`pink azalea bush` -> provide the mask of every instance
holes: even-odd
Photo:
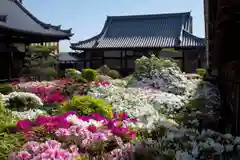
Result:
[[[46,103],[61,103],[65,101],[66,101],[67,97],[62,93],[65,86],[65,85],[74,83],[73,82],[73,80],[67,78],[63,78],[63,79],[52,81],[44,81],[40,82],[36,81],[23,83],[18,83],[16,82],[12,83],[12,85],[15,89],[19,89],[23,90],[27,92],[33,93],[40,97],[43,102]],[[97,82],[93,82],[87,83],[77,89],[77,94],[82,95],[84,94],[84,91],[86,87],[103,86],[109,86],[110,84],[109,82],[105,81],[101,81]]]
[[[72,112],[69,112],[62,116],[38,116],[34,121],[26,120],[22,120],[17,123],[18,131],[24,133],[29,141],[26,145],[24,145],[21,151],[13,153],[10,160],[25,160],[31,159],[35,160],[46,159],[51,159],[51,158],[67,160],[73,158],[74,156],[89,155],[93,156],[102,155],[109,157],[123,156],[126,148],[129,152],[131,149],[130,141],[135,139],[135,132],[130,126],[134,124],[137,121],[134,119],[130,119],[126,113],[114,114],[114,119],[107,119],[96,113],[89,116],[79,116]],[[48,134],[52,140],[44,139],[44,143],[41,143],[40,136],[43,136],[45,134],[38,135],[34,128],[42,126]],[[62,149],[61,146],[65,146]]]
[[[72,80],[70,79],[65,79],[67,78],[53,81],[46,81],[38,82],[38,81],[22,83],[15,83],[11,84],[17,89],[20,89],[28,92],[33,93],[37,95],[41,98],[44,103],[60,103],[66,100],[66,98],[61,92],[62,88],[67,84],[72,82]]]

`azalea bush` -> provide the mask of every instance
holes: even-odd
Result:
[[[103,116],[107,116],[105,117],[111,118],[112,116],[112,106],[109,104],[105,103],[103,99],[94,98],[90,96],[73,96],[62,108],[61,110],[64,112],[69,111],[76,111],[81,115],[88,115],[92,113],[96,112],[102,115]]]
[[[24,109],[35,108],[43,106],[43,103],[41,99],[36,95],[31,93],[25,92],[12,92],[7,95],[3,95],[2,98],[3,103],[5,107],[18,110]]]
[[[105,76],[112,70],[105,67],[98,69],[96,75],[94,70],[88,69],[81,74],[91,82],[83,83],[69,78],[51,81],[20,83],[12,84],[15,90],[33,93],[41,99],[44,105],[37,108],[20,111],[15,111],[11,108],[6,108],[2,107],[2,111],[0,115],[1,132],[9,132],[23,135],[27,141],[25,145],[19,142],[22,147],[13,150],[10,159],[37,159],[41,156],[47,159],[51,157],[58,159],[63,156],[66,159],[112,159],[121,156],[125,159],[174,159],[178,160],[183,159],[195,160],[204,159],[219,159],[223,158],[239,159],[239,137],[234,137],[229,134],[221,134],[216,131],[220,117],[220,96],[219,91],[216,86],[208,82],[203,82],[201,78],[183,73],[174,61],[170,59],[159,58],[155,56],[139,58],[136,62],[136,69],[133,74],[123,79],[100,79],[98,73]],[[4,155],[10,152],[6,151]],[[59,93],[57,97],[55,93]]]
[[[6,84],[0,84],[0,93],[3,94],[9,94],[7,93],[13,92],[14,89],[11,84],[10,84],[4,83]]]
[[[13,159],[20,158],[36,159],[43,156],[47,159],[51,157],[56,159],[57,158],[64,157],[67,159],[71,160],[75,158],[88,157],[104,157],[108,159],[118,156],[119,152],[123,152],[125,148],[130,150],[131,146],[129,142],[135,139],[135,131],[129,126],[133,126],[136,121],[135,119],[130,119],[126,113],[114,114],[114,119],[106,119],[99,114],[95,113],[89,116],[81,116],[74,113],[69,112],[62,116],[41,116],[37,117],[35,121],[25,120],[19,121],[17,125],[19,132],[23,133],[29,141],[23,147],[19,152],[15,152],[10,155],[10,159],[15,160]]]

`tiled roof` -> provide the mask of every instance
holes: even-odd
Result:
[[[184,30],[182,32],[182,39],[180,45],[182,47],[204,47],[205,45],[205,40],[204,38],[200,38]]]
[[[61,26],[56,26],[49,24],[44,23],[38,19],[33,15],[17,0],[0,0],[0,15],[5,15],[7,16],[6,21],[0,21],[0,28],[5,28],[15,30],[21,32],[32,33],[32,34],[48,36],[53,36],[65,38],[68,38],[74,34],[71,33],[71,29],[67,30],[63,30],[62,31]]]
[[[78,58],[72,54],[68,52],[60,52],[57,58],[59,62],[68,61],[78,61]]]
[[[96,36],[86,40],[71,44],[71,49],[80,49],[103,48],[159,48],[178,47],[184,45],[191,46],[187,43],[194,41],[195,46],[198,46],[198,37],[193,36],[191,40],[191,36],[182,37],[188,34],[183,33],[183,31],[187,32],[191,35],[192,31],[192,18],[189,11],[182,13],[159,14],[153,15],[144,15],[122,16],[108,16],[103,29],[100,34]]]

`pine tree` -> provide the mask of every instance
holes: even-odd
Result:
[[[56,56],[53,51],[57,48],[55,47],[35,46],[30,46],[26,49],[28,50],[26,53],[24,60],[25,61],[24,64],[23,68],[21,71],[21,76],[34,78],[36,80],[50,80],[56,78],[57,74],[55,67],[57,61],[56,60]]]

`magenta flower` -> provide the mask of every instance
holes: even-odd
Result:
[[[31,155],[29,152],[25,151],[19,151],[21,152],[17,152],[19,153],[17,154],[15,159],[18,160],[30,160],[32,156]]]
[[[99,114],[100,113],[93,113],[92,112],[91,117],[97,121],[104,121],[106,119]]]
[[[97,131],[97,127],[93,125],[90,125],[87,127],[89,131],[94,132],[95,132]]]
[[[36,122],[41,125],[52,121],[52,117],[48,116],[40,116],[42,115],[39,116],[36,118]]]
[[[29,131],[32,127],[32,123],[33,125],[32,121],[25,119],[27,120],[21,120],[17,122],[17,128],[21,131]]]

